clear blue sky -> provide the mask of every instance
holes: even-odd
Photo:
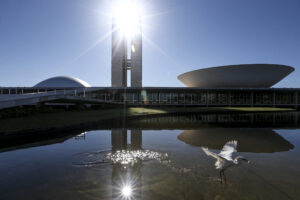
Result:
[[[251,63],[271,63],[291,65],[297,70],[275,86],[278,87],[300,87],[300,20],[300,0],[295,0],[148,0],[144,10],[146,14],[161,14],[145,19],[144,33],[151,41],[143,40],[143,86],[184,86],[177,78],[180,73],[201,68],[221,65]],[[42,80],[53,76],[62,75],[74,76],[84,80],[94,86],[110,86],[110,78],[111,38],[108,37],[95,45],[103,36],[111,30],[110,17],[103,14],[110,12],[113,0],[0,0],[0,86],[32,86]]]

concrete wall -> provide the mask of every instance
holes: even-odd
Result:
[[[139,26],[139,30],[140,29],[136,34],[132,40],[132,44],[134,49],[134,52],[131,48],[131,87],[142,87],[142,33],[141,26]]]
[[[127,72],[126,68],[127,56],[127,42],[125,38],[120,34],[122,34],[120,30],[115,27],[117,26],[114,22],[112,27],[113,31],[112,36],[112,46],[111,73],[111,86],[114,87],[123,87],[127,86]]]

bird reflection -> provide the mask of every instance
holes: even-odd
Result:
[[[215,158],[216,159],[217,159],[215,163],[215,167],[220,170],[220,177],[222,183],[223,179],[225,183],[226,181],[225,170],[230,167],[236,165],[240,164],[240,161],[244,161],[250,163],[250,161],[245,158],[241,156],[235,156],[233,159],[233,154],[237,152],[236,147],[237,149],[237,141],[228,141],[223,147],[220,153],[218,154],[215,153],[211,151],[206,147],[202,147],[202,149],[205,153],[207,155]]]

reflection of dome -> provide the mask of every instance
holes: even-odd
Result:
[[[295,71],[293,67],[283,65],[267,64],[244,64],[242,65],[233,65],[223,66],[217,67],[205,68],[184,73],[178,76],[178,79],[183,82],[186,86],[190,87],[213,88],[269,88],[277,83],[292,72]]]
[[[51,88],[68,87],[73,87],[71,88],[80,87],[91,87],[89,84],[84,81],[77,78],[64,76],[56,76],[58,77],[53,77],[40,82],[33,87],[44,87]]]
[[[269,153],[284,151],[287,151],[294,148],[294,147],[290,142],[286,140],[271,129],[248,129],[226,128],[202,128],[204,129],[192,130],[187,130],[183,131],[179,136],[178,134],[178,139],[188,144],[196,146],[202,146],[214,149],[219,149],[220,151],[225,143],[231,140],[238,140],[237,150],[240,152],[246,152]]]

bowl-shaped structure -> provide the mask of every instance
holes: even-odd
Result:
[[[234,140],[238,140],[237,150],[240,152],[270,153],[285,151],[288,151],[294,148],[295,146],[271,129],[241,128],[242,129],[232,128],[202,128],[197,130],[187,130],[183,131],[179,136],[178,134],[178,139],[188,144],[195,146],[201,146],[221,150],[224,144],[229,141]]]
[[[277,83],[292,72],[294,71],[294,68],[289,66],[284,65],[270,64],[245,64],[241,65],[233,65],[223,66],[217,67],[205,68],[184,73],[178,76],[178,79],[183,82],[186,86],[190,87],[213,88],[269,88]]]
[[[56,76],[58,77],[53,77],[40,82],[33,87],[48,88],[59,88],[68,87],[72,88],[83,87],[91,87],[89,84],[82,80],[77,78],[65,76]]]

